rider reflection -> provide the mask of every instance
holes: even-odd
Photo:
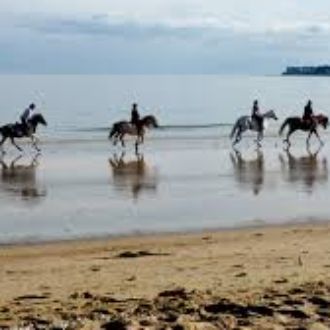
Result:
[[[10,162],[6,162],[2,157],[0,160],[1,169],[0,184],[0,189],[8,194],[12,194],[20,196],[24,200],[37,200],[46,195],[46,191],[40,184],[37,179],[37,168],[39,164],[38,161],[39,153],[28,163],[18,162],[24,157],[21,155],[14,159]]]
[[[256,157],[250,160],[244,159],[240,151],[234,149],[234,150],[230,155],[231,161],[233,165],[234,171],[234,176],[241,187],[247,187],[252,190],[255,195],[259,194],[263,186],[264,182],[264,174],[265,170],[264,161],[264,157],[262,152],[259,148],[256,152]]]
[[[123,191],[129,190],[132,194],[134,200],[137,200],[140,196],[142,192],[150,192],[155,194],[157,189],[158,180],[156,170],[148,166],[142,154],[136,153],[135,155],[136,159],[125,160],[125,153],[122,153],[119,158],[115,153],[109,160],[109,164],[112,170],[113,185],[117,189]]]
[[[281,170],[284,180],[292,184],[298,184],[303,183],[307,190],[307,192],[312,193],[316,183],[325,183],[328,179],[328,172],[327,161],[326,157],[318,157],[321,147],[316,152],[312,153],[308,148],[307,151],[307,155],[299,157],[295,157],[289,150],[285,150],[285,155],[281,154],[280,153],[279,158],[281,165]]]

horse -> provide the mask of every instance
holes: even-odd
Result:
[[[281,126],[279,132],[280,137],[287,125],[289,127],[286,138],[282,141],[287,143],[289,148],[292,145],[289,139],[292,133],[293,133],[297,130],[307,131],[309,132],[308,136],[306,140],[306,145],[309,145],[312,134],[315,134],[319,141],[322,146],[324,144],[319,135],[317,131],[317,126],[319,125],[326,129],[329,121],[328,117],[322,114],[319,114],[312,117],[312,120],[304,120],[299,117],[290,117],[286,119]]]
[[[139,124],[140,128],[138,131],[137,126],[127,121],[122,121],[114,123],[111,130],[109,134],[109,139],[113,141],[113,145],[117,144],[118,140],[120,140],[123,147],[125,147],[124,136],[127,135],[137,136],[136,143],[135,141],[135,146],[136,152],[140,143],[141,145],[144,141],[145,128],[155,128],[159,127],[158,123],[155,117],[151,115],[148,115],[140,119]]]
[[[47,122],[41,114],[38,113],[33,115],[29,121],[29,126],[27,127],[21,123],[9,124],[0,127],[0,134],[2,135],[2,139],[0,142],[0,147],[2,148],[5,141],[9,138],[14,146],[20,151],[23,149],[17,145],[14,139],[17,138],[23,138],[27,137],[31,139],[33,147],[40,153],[40,149],[37,145],[37,139],[35,136],[36,130],[39,124],[47,126]],[[4,153],[3,148],[1,153]]]
[[[264,131],[266,128],[266,120],[269,119],[278,120],[277,116],[273,110],[269,110],[261,115],[263,120],[262,119],[263,124],[261,128],[254,120],[253,120],[251,116],[242,116],[238,118],[233,127],[229,138],[234,139],[234,140],[232,144],[234,146],[241,141],[243,133],[248,130],[257,131],[258,135],[256,141],[259,148],[262,144],[260,143],[263,138]]]

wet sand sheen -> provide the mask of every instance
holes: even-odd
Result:
[[[135,232],[166,232],[196,230],[207,228],[224,228],[243,227],[257,223],[272,224],[309,220],[324,220],[330,217],[328,202],[330,191],[327,163],[327,148],[307,153],[301,143],[289,153],[275,145],[278,141],[273,138],[266,138],[263,150],[255,151],[251,138],[237,151],[231,150],[227,139],[185,140],[165,141],[151,138],[137,157],[129,146],[125,154],[121,148],[114,149],[106,142],[83,143],[60,145],[44,145],[44,154],[36,158],[28,153],[18,160],[16,153],[12,151],[2,160],[0,172],[0,200],[2,204],[0,211],[0,243],[10,242],[55,240],[112,235],[131,234]]]
[[[330,317],[324,314],[330,303],[330,283],[329,268],[330,246],[329,239],[330,225],[302,225],[268,228],[264,228],[219,232],[205,232],[196,234],[164,235],[58,243],[30,246],[3,247],[0,251],[1,270],[0,325],[33,325],[45,326],[65,324],[78,328],[89,327],[99,328],[101,324],[119,322],[123,324],[156,326],[167,325],[171,329],[178,325],[203,325],[219,327],[222,321],[228,325],[226,329],[233,328],[245,320],[252,328],[261,329],[277,324],[282,327],[310,325],[319,323],[330,326]]]

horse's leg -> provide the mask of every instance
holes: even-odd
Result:
[[[232,145],[233,147],[241,141],[242,137],[242,132],[240,127],[239,127],[237,132],[236,135],[235,139]]]
[[[306,144],[308,148],[310,145],[310,139],[312,135],[314,132],[313,130],[310,130],[308,135],[306,139]]]
[[[317,137],[321,146],[325,145],[324,144],[324,143],[320,137],[317,130],[315,129],[314,128],[313,132]]]
[[[257,139],[257,145],[260,149],[261,145],[262,147],[261,142],[263,138],[263,130],[262,130],[258,132]]]
[[[122,144],[122,147],[125,147],[124,136],[124,134],[121,134],[120,136],[120,140]]]
[[[3,148],[4,143],[7,139],[7,137],[4,137],[4,135],[0,143],[1,153],[4,154],[5,154],[5,152]]]
[[[20,151],[22,152],[23,151],[22,148],[17,145],[14,139],[14,137],[9,138],[11,139],[11,143]]]
[[[119,135],[118,133],[115,133],[112,138],[113,140],[113,144],[114,146],[118,143]]]
[[[291,145],[290,138],[291,134],[295,131],[290,128],[290,130],[288,132],[285,140],[282,141],[285,142],[286,142],[288,146],[288,148],[292,146]]]
[[[31,137],[32,144],[35,149],[39,152],[42,150],[37,146],[37,139],[33,134]]]

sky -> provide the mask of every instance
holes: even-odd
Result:
[[[0,73],[113,74],[278,74],[289,65],[314,65],[330,63],[330,2],[323,0],[195,0],[0,0]]]

